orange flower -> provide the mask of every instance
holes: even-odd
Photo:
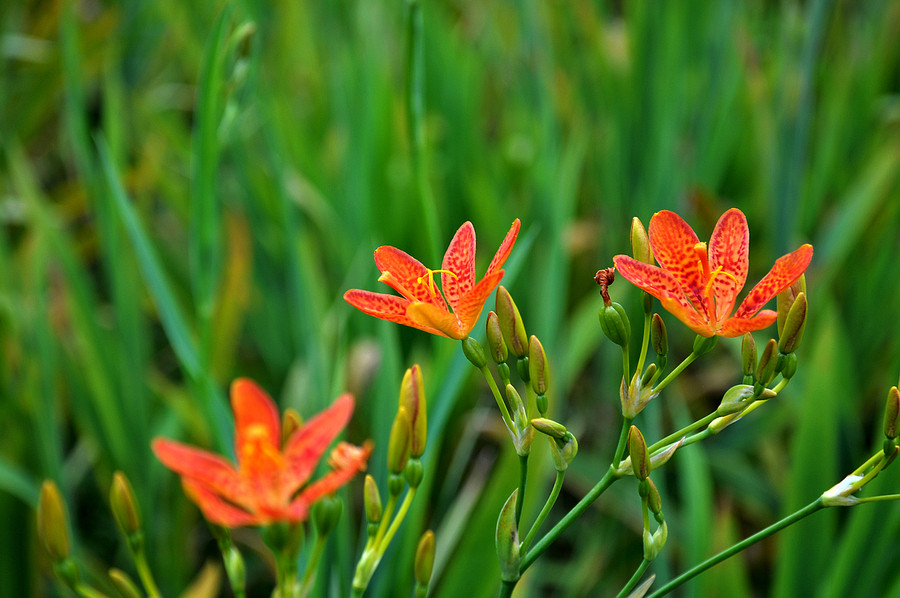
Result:
[[[390,246],[379,247],[374,253],[376,265],[381,273],[379,279],[398,291],[402,297],[355,289],[345,292],[344,300],[364,312],[379,318],[420,329],[427,332],[459,340],[467,337],[479,318],[485,302],[502,279],[504,272],[502,268],[514,245],[521,223],[516,219],[492,260],[482,280],[476,283],[475,270],[476,234],[471,223],[467,222],[458,229],[447,250],[440,270],[430,270],[417,260],[401,250]],[[432,276],[440,272],[443,295],[436,289]]]
[[[185,492],[200,508],[208,521],[230,528],[253,525],[266,525],[275,521],[299,522],[305,520],[313,503],[344,485],[359,471],[364,469],[371,450],[370,442],[360,448],[341,441],[332,452],[328,462],[334,471],[304,487],[331,441],[346,426],[354,407],[352,395],[342,395],[327,409],[298,429],[282,444],[282,428],[277,408],[271,398],[250,379],[238,379],[231,385],[231,401],[236,427],[235,450],[238,466],[216,454],[159,437],[152,442],[152,449],[164,465],[180,475]]]
[[[649,238],[654,257],[661,267],[650,265],[621,254],[614,258],[615,266],[623,277],[658,299],[664,307],[700,336],[709,337],[716,335],[734,337],[769,326],[776,320],[776,311],[760,310],[767,302],[789,286],[804,273],[813,256],[813,248],[809,243],[778,259],[770,271],[748,294],[732,317],[731,315],[737,296],[745,284],[748,270],[749,231],[745,215],[734,207],[721,216],[707,245],[701,242],[687,223],[675,213],[666,210],[656,213],[650,221]]]

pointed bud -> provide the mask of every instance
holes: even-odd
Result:
[[[366,475],[364,483],[364,506],[367,523],[374,524],[380,523],[383,515],[383,509],[380,494],[375,479],[370,475]]]
[[[501,579],[510,582],[516,581],[520,578],[519,567],[520,561],[519,542],[515,515],[518,489],[515,489],[506,502],[500,513],[497,524],[495,545],[501,570]]]
[[[531,420],[531,424],[536,430],[553,438],[558,439],[562,439],[567,434],[567,430],[565,426],[553,420],[542,418],[536,418]]]
[[[503,286],[498,286],[496,296],[496,311],[502,333],[509,351],[518,358],[526,357],[528,350],[528,339],[522,318],[516,305],[509,293]]]
[[[651,320],[651,345],[657,355],[663,356],[667,355],[668,350],[667,331],[664,323],[661,317],[658,313],[654,313]]]
[[[496,364],[505,363],[508,358],[508,350],[505,342],[502,333],[498,316],[496,312],[492,311],[488,313],[486,326],[488,350],[493,360]]]
[[[479,369],[485,367],[487,362],[484,350],[478,341],[471,337],[466,337],[462,342],[463,353],[473,366]]]
[[[435,555],[435,537],[433,531],[427,530],[421,537],[417,546],[414,563],[414,572],[417,585],[428,587],[432,574]]]
[[[413,365],[413,367],[407,370],[401,383],[399,405],[405,409],[410,419],[411,430],[410,447],[410,457],[419,458],[424,452],[427,438],[427,413],[425,391],[421,368],[417,365]]]
[[[784,361],[781,373],[783,378],[787,380],[791,379],[795,375],[797,368],[797,364],[798,362],[796,353],[793,352],[784,356]]]
[[[802,293],[806,295],[806,289],[805,274],[802,275],[786,289],[777,295],[777,329],[780,336],[782,336],[787,317],[790,310],[798,295]]]
[[[745,376],[751,376],[754,374],[756,367],[757,352],[755,340],[753,336],[749,331],[743,335],[741,348],[742,362],[742,371]]]
[[[140,512],[131,486],[124,472],[118,471],[114,475],[110,495],[110,505],[116,521],[120,529],[126,537],[130,538],[140,532],[141,524]]]
[[[244,560],[238,549],[230,542],[227,542],[227,547],[222,549],[223,561],[230,586],[233,588],[244,588],[246,580],[246,570]]]
[[[108,573],[110,580],[116,591],[122,598],[142,598],[142,594],[133,580],[123,571],[115,568],[111,568]]]
[[[629,431],[628,439],[629,453],[634,474],[638,480],[643,481],[649,476],[650,468],[650,455],[645,441],[641,433],[636,426],[632,425]]]
[[[792,305],[787,315],[781,332],[778,346],[781,353],[786,354],[790,354],[794,352],[799,345],[801,341],[807,318],[807,302],[805,293],[800,292],[797,296]]]
[[[654,261],[652,256],[649,238],[645,228],[639,218],[634,217],[632,221],[631,232],[631,236],[632,256],[637,260],[650,265],[654,265]]]
[[[532,335],[529,341],[529,376],[532,387],[536,395],[545,395],[549,385],[550,374],[548,362],[546,354],[539,340],[536,336]]]
[[[627,314],[622,306],[614,301],[600,308],[599,319],[604,334],[614,343],[622,347],[627,347],[631,331],[630,324]]]
[[[898,391],[898,387],[894,386],[890,390],[887,397],[884,421],[884,433],[885,437],[892,440],[898,437],[898,416],[900,416],[900,391]]]
[[[664,450],[653,455],[650,460],[650,470],[651,472],[666,463],[673,456],[675,451],[683,445],[684,437],[678,441],[667,446]],[[632,461],[630,455],[621,463],[616,471],[616,475],[620,477],[626,475],[633,475]]]
[[[333,495],[326,495],[318,500],[313,506],[312,511],[312,519],[319,538],[327,537],[337,524],[341,516],[343,504],[339,498]]]
[[[778,358],[777,351],[777,345],[775,339],[770,339],[766,345],[759,360],[756,377],[758,382],[765,386],[774,378]]]
[[[409,449],[410,427],[409,418],[405,408],[400,407],[393,423],[389,439],[388,456],[388,469],[393,474],[398,474],[402,472],[406,465],[409,455]]]
[[[715,347],[718,338],[717,336],[705,337],[698,334],[693,343],[693,353],[699,356],[707,353]]]
[[[651,513],[656,515],[661,513],[661,498],[658,489],[652,479],[648,478],[647,479],[649,485],[648,500],[648,507]]]
[[[283,445],[286,445],[288,441],[293,435],[298,430],[303,427],[303,420],[299,413],[294,408],[287,408],[283,414],[282,435],[282,439]]]
[[[38,510],[38,533],[43,541],[48,553],[54,561],[61,561],[69,555],[70,548],[68,536],[66,510],[57,486],[52,480],[45,480],[42,485]]]
[[[641,378],[641,387],[647,387],[653,378],[657,371],[657,366],[655,363],[651,363],[645,370]]]

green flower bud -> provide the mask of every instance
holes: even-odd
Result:
[[[536,430],[553,438],[558,439],[562,439],[567,433],[566,427],[560,423],[549,419],[541,418],[536,418],[531,420],[531,424]]]
[[[496,296],[496,311],[502,333],[509,351],[518,358],[526,357],[528,350],[528,339],[522,318],[516,305],[509,293],[503,286],[498,286]]]
[[[371,524],[376,524],[381,521],[383,514],[383,509],[380,494],[375,479],[370,475],[366,475],[364,483],[364,502],[365,514],[367,522]]]
[[[747,400],[753,396],[754,390],[752,385],[745,385],[743,384],[734,386],[725,393],[721,402],[716,412],[717,416],[722,416],[741,411],[748,406]]]
[[[70,589],[77,592],[77,589],[80,584],[80,577],[77,566],[71,558],[67,557],[53,563],[53,569],[58,578],[64,582]]]
[[[406,484],[406,480],[404,476],[400,474],[392,474],[394,473],[388,475],[388,490],[391,495],[397,497],[402,491]]]
[[[778,347],[781,353],[786,354],[792,354],[800,344],[807,319],[807,302],[805,293],[800,292],[797,296],[792,305],[786,317],[780,336]]]
[[[898,416],[900,416],[900,390],[895,386],[890,389],[887,397],[884,421],[884,433],[885,437],[892,440],[898,438]]]
[[[549,366],[546,354],[539,340],[536,336],[532,335],[529,340],[529,376],[532,387],[536,395],[542,395],[546,394],[549,384],[550,375]]]
[[[627,347],[631,331],[629,319],[623,307],[619,304],[612,301],[609,305],[605,305],[600,309],[599,316],[601,327],[605,335],[614,343],[622,347]]]
[[[66,510],[57,486],[52,480],[45,480],[42,485],[38,510],[38,532],[51,558],[55,561],[61,561],[69,557],[70,547],[68,535]]]
[[[516,363],[517,368],[517,372],[521,380],[527,384],[530,380],[529,359],[527,355],[526,356],[518,359]]]
[[[497,522],[495,544],[501,571],[501,579],[510,583],[518,580],[520,576],[519,569],[520,559],[518,534],[515,516],[518,488],[512,493],[502,509]]]
[[[536,395],[536,405],[539,412],[542,416],[546,415],[549,406],[548,399],[545,395]]]
[[[508,350],[505,342],[502,333],[498,316],[496,312],[489,311],[486,324],[488,349],[495,364],[505,363],[508,358]]]
[[[741,348],[742,364],[742,371],[745,376],[751,376],[754,374],[756,367],[757,352],[755,340],[753,336],[749,331],[743,335]]]
[[[780,337],[783,335],[783,330],[790,310],[798,295],[802,293],[806,295],[806,289],[805,274],[802,275],[786,289],[777,295],[777,329]]]
[[[791,353],[784,356],[784,361],[781,373],[784,379],[788,380],[792,378],[796,372],[798,361],[796,353]]]
[[[283,417],[282,432],[282,443],[286,444],[293,434],[303,426],[303,420],[299,413],[294,408],[287,408],[284,413]]]
[[[776,352],[777,345],[775,339],[770,339],[766,345],[759,360],[756,377],[758,382],[764,386],[768,384],[774,377],[777,364],[778,356]]]
[[[410,456],[417,458],[424,453],[427,437],[427,413],[425,391],[421,368],[417,365],[413,365],[413,367],[407,370],[401,383],[399,406],[405,408],[410,420]]]
[[[646,478],[649,486],[648,499],[648,507],[651,513],[656,515],[661,513],[661,498],[658,489],[652,479]]]
[[[641,433],[636,426],[632,425],[629,431],[628,440],[629,451],[634,475],[638,480],[643,481],[649,476],[650,470],[650,455],[645,441]]]
[[[246,579],[246,570],[243,557],[237,548],[229,542],[226,548],[222,551],[223,561],[229,582],[232,588],[244,588]],[[290,543],[297,546],[299,538],[291,538]],[[288,535],[292,536],[295,534],[291,533]]]
[[[667,355],[668,349],[667,331],[664,323],[660,315],[656,313],[654,313],[651,320],[651,345],[657,355],[663,356]]]
[[[414,563],[414,571],[416,582],[419,586],[424,586],[426,589],[430,582],[432,574],[435,555],[435,537],[433,531],[427,530],[421,537],[417,546]]]
[[[641,377],[641,386],[644,387],[648,386],[653,377],[657,371],[657,365],[654,363],[649,364]]]
[[[342,511],[342,501],[337,497],[333,495],[326,495],[318,500],[313,506],[312,513],[312,519],[317,533],[319,537],[325,537],[333,530],[340,518]]]
[[[578,443],[573,434],[567,432],[562,438],[556,438],[552,436],[548,436],[551,451],[551,455],[554,461],[555,468],[558,472],[562,472],[566,471],[568,466],[574,459],[577,454],[578,448]]]
[[[143,598],[142,594],[133,580],[123,571],[115,568],[111,568],[108,573],[111,583],[121,598]]]
[[[389,439],[388,454],[388,470],[394,474],[398,474],[402,472],[406,465],[409,455],[410,424],[408,415],[404,407],[400,407],[393,423]]]
[[[639,218],[634,217],[632,221],[631,232],[631,244],[633,257],[637,260],[650,265],[654,265],[654,261],[652,256],[649,238],[645,228]]]
[[[484,368],[487,362],[484,350],[478,341],[471,337],[466,337],[462,342],[463,353],[473,366],[479,369]]]
[[[420,460],[416,458],[411,458],[407,463],[404,473],[406,477],[407,482],[411,488],[417,488],[420,484],[423,478],[424,473],[422,464]]]
[[[698,334],[693,343],[693,352],[699,356],[707,353],[715,347],[718,338],[717,336],[705,337]]]
[[[116,521],[120,529],[126,537],[130,538],[141,531],[141,516],[131,485],[123,472],[117,471],[114,475],[110,495],[110,505]]]

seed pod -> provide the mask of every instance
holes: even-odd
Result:
[[[622,306],[614,301],[600,308],[599,319],[604,334],[613,342],[623,348],[627,346],[631,331],[630,324],[627,314]]]

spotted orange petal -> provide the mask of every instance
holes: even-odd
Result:
[[[693,330],[701,329],[705,330],[708,326],[707,318],[696,310],[686,297],[679,282],[673,275],[659,267],[650,265],[625,255],[614,256],[614,263],[619,273],[633,284],[660,300],[664,308],[675,316]]]
[[[356,289],[346,291],[343,297],[347,302],[363,312],[381,319],[420,329],[429,333],[443,335],[443,333],[408,316],[407,309],[413,303],[402,297]]]
[[[182,485],[186,494],[200,509],[204,516],[209,522],[229,528],[254,525],[259,525],[266,522],[259,520],[257,516],[221,498],[202,484],[190,478],[182,478]]]
[[[236,454],[240,458],[243,448],[250,441],[258,442],[261,438],[270,445],[279,449],[281,445],[281,423],[278,409],[269,395],[252,380],[245,378],[239,378],[232,383],[230,392],[231,404],[235,419],[235,438]]]
[[[520,221],[517,217],[512,224],[506,236],[491,261],[485,274],[485,277],[501,269],[508,258],[515,244],[519,230],[521,225]]]
[[[777,312],[770,310],[762,310],[753,317],[747,318],[732,317],[728,319],[722,324],[721,329],[717,332],[720,336],[732,338],[741,336],[747,332],[750,332],[768,327],[777,320]]]
[[[813,246],[805,244],[793,252],[779,258],[770,271],[749,293],[739,307],[735,314],[735,318],[747,318],[753,315],[770,300],[789,286],[804,273],[813,256]]]
[[[459,321],[456,315],[427,303],[411,302],[407,309],[407,315],[414,323],[415,327],[457,340],[465,338],[466,334],[462,332]]]
[[[456,311],[459,298],[467,293],[474,287],[476,278],[475,271],[475,263],[476,241],[475,232],[471,222],[466,222],[456,232],[444,256],[441,268],[454,274],[442,273],[442,289],[447,301],[452,309]]]
[[[389,285],[409,300],[435,304],[446,309],[446,303],[439,292],[432,293],[428,285],[419,282],[420,278],[428,275],[427,268],[420,262],[405,252],[392,246],[384,246],[377,248],[374,254],[376,265],[382,274],[379,280]]]
[[[238,473],[231,463],[219,455],[177,442],[162,438],[157,438],[152,443],[153,452],[164,465],[184,478],[192,479],[213,493],[233,503],[240,503],[246,495],[246,488]]]
[[[480,281],[475,286],[468,294],[461,298],[457,310],[456,314],[459,320],[464,335],[468,335],[477,323],[483,309],[484,305],[488,298],[503,278],[505,271],[501,270],[489,273]]]
[[[289,512],[292,517],[304,517],[310,506],[323,496],[334,493],[338,489],[348,483],[358,472],[366,469],[366,464],[372,449],[371,443],[367,443],[361,448],[342,441],[332,452],[328,462],[334,470],[307,487],[290,503]]]
[[[712,281],[712,287],[716,302],[716,319],[720,322],[724,321],[733,311],[737,295],[744,286],[747,277],[749,258],[749,229],[745,215],[739,209],[733,208],[723,214],[718,221],[711,237],[708,250],[710,270],[714,272],[720,268],[725,274],[716,275]]]
[[[656,213],[651,219],[648,233],[652,251],[660,267],[672,275],[690,301],[699,310],[706,313],[705,276],[694,248],[700,240],[691,227],[679,216],[673,212],[664,210]]]

